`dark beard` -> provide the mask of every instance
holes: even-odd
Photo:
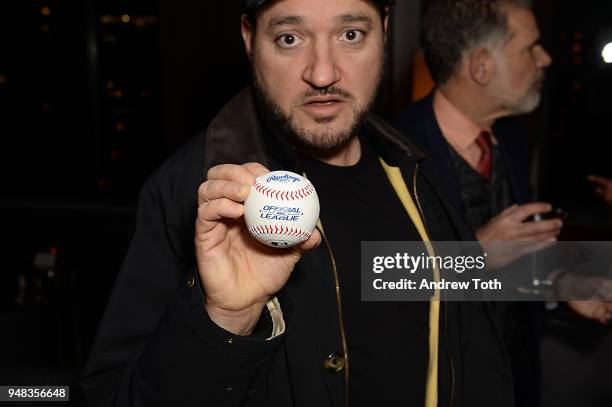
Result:
[[[284,114],[281,108],[273,101],[257,79],[257,77],[254,73],[254,78],[253,85],[256,97],[264,113],[274,127],[280,130],[283,136],[287,137],[290,143],[299,151],[305,155],[322,159],[333,156],[344,149],[359,132],[376,97],[381,80],[379,79],[376,90],[366,105],[364,109],[358,111],[346,130],[338,134],[331,135],[329,134],[322,137],[318,137],[310,136],[294,126],[291,122],[290,118]],[[312,90],[312,94],[341,94],[348,99],[353,97],[340,89],[327,88],[319,91]],[[320,125],[334,119],[317,121]]]

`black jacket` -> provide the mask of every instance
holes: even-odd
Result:
[[[199,286],[195,264],[193,245],[198,185],[204,181],[207,169],[221,163],[261,162],[269,168],[297,170],[295,155],[288,145],[260,120],[251,90],[247,88],[225,107],[209,126],[207,130],[176,153],[158,169],[143,187],[139,201],[135,234],[109,300],[82,382],[83,388],[93,406],[341,406],[346,404],[345,393],[349,370],[325,367],[330,355],[342,353],[335,281],[329,252],[325,244],[303,256],[286,285],[277,295],[287,324],[285,333],[271,340],[237,337],[215,325],[203,309],[203,293]],[[507,357],[487,303],[449,303],[444,305],[441,322],[440,379],[440,405],[467,406],[513,406],[512,385]],[[375,135],[378,151],[388,164],[399,166],[408,183],[418,164],[421,168],[417,182],[430,183],[425,159],[414,147],[386,123],[372,115],[366,121],[368,133]],[[455,239],[474,240],[473,234],[437,192]],[[406,366],[407,381],[413,372]]]

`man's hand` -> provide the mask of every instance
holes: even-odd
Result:
[[[602,324],[608,324],[612,319],[612,303],[593,300],[589,300],[587,301],[568,301],[567,304],[572,310],[583,317],[596,321]]]
[[[563,223],[560,219],[554,219],[538,221],[525,221],[535,215],[550,212],[552,208],[551,204],[537,202],[521,205],[514,205],[507,208],[498,215],[491,219],[475,233],[483,248],[488,254],[487,265],[493,269],[502,267],[527,254],[539,251],[553,244],[561,230]],[[496,243],[501,241],[507,241],[507,243]]]
[[[512,240],[546,241],[556,238],[560,232],[563,225],[561,219],[553,219],[534,222],[525,222],[530,217],[539,214],[543,214],[549,212],[553,209],[551,205],[546,203],[530,203],[522,205],[514,205],[507,208],[498,215],[491,219],[476,232],[476,235],[479,240],[489,241]]]
[[[589,175],[587,178],[588,181],[596,185],[595,192],[599,195],[601,195],[605,202],[610,206],[612,206],[612,180],[601,176],[593,175]]]
[[[554,273],[550,276],[554,283],[557,300],[574,301],[589,301],[612,302],[612,280],[606,277],[586,275],[579,273],[569,272],[555,275]]]
[[[205,294],[205,307],[211,319],[219,326],[237,335],[249,335],[254,328],[267,301],[284,286],[302,253],[317,246],[321,240],[320,233],[316,229],[308,240],[291,249],[280,249],[268,247],[251,238],[246,228],[243,217],[245,201],[256,178],[270,171],[257,162],[241,165],[222,165],[211,168],[206,181],[200,187],[198,193],[198,214],[195,227],[195,246],[198,270]]]

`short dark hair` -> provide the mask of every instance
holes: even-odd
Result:
[[[501,6],[506,4],[526,8],[531,8],[531,1],[527,0],[433,0],[425,13],[421,36],[425,59],[435,83],[441,85],[447,82],[452,76],[462,56],[463,52],[489,38],[496,33],[504,35],[508,32],[508,23],[506,14]]]

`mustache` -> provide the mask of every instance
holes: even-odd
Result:
[[[349,100],[355,100],[354,96],[349,92],[342,88],[337,86],[329,86],[329,87],[317,89],[311,89],[303,93],[299,98],[300,102],[303,102],[309,98],[321,96],[335,96]]]

